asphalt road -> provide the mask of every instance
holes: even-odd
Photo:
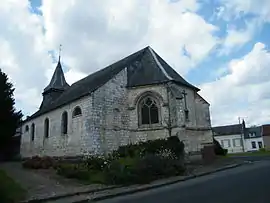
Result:
[[[198,203],[270,203],[270,161],[262,161],[251,164],[205,176],[160,188],[134,194],[101,201],[98,203]]]

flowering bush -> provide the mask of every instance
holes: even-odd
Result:
[[[176,137],[170,137],[166,139],[153,140],[136,144],[130,144],[125,146],[121,146],[106,157],[93,155],[86,156],[82,163],[76,164],[60,164],[57,168],[57,173],[69,178],[75,178],[81,180],[93,182],[100,182],[106,184],[125,184],[148,183],[153,180],[164,177],[179,175],[183,173],[185,169],[184,164],[184,144]]]
[[[163,158],[173,159],[177,159],[176,155],[169,149],[162,149],[158,151],[157,154],[159,156]]]

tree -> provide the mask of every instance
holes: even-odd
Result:
[[[8,77],[0,68],[0,153],[5,153],[7,149],[11,146],[11,142],[12,138],[15,134],[16,130],[20,123],[22,116],[22,115],[21,111],[16,112],[15,107],[15,100],[13,96],[14,90],[13,85],[8,81]]]

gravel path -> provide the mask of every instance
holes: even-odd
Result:
[[[28,200],[35,199],[40,199],[57,196],[70,194],[73,193],[82,192],[92,190],[106,188],[106,186],[101,185],[97,184],[89,185],[84,185],[71,180],[65,179],[48,170],[30,170],[22,168],[21,163],[17,162],[9,162],[7,163],[0,163],[0,168],[4,170],[11,177],[16,181],[24,188],[28,191]]]

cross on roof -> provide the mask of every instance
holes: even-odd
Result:
[[[62,48],[62,44],[60,44],[59,47],[59,63],[60,61]]]

